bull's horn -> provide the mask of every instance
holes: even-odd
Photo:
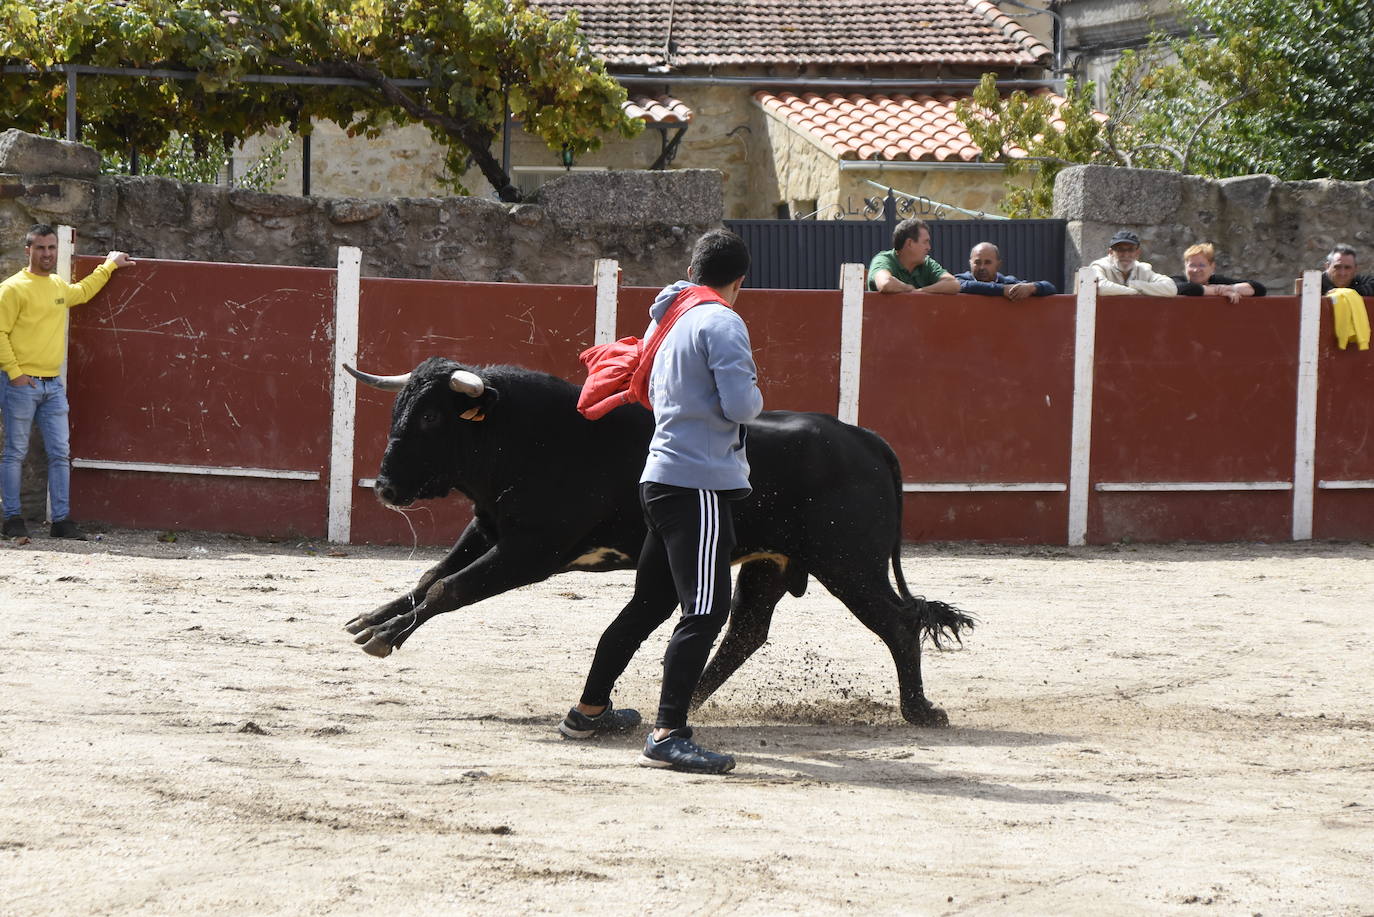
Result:
[[[378,376],[362,372],[343,362],[342,367],[357,380],[367,385],[381,390],[394,392],[402,390],[410,379],[410,373],[393,376]]]
[[[455,370],[450,377],[450,386],[453,391],[476,398],[482,395],[484,391],[484,384],[481,378],[472,372],[461,370]]]

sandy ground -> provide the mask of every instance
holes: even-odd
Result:
[[[902,724],[894,706],[895,676],[883,646],[815,583],[804,599],[784,599],[768,645],[698,715],[700,738],[739,757],[737,773],[719,779],[635,767],[640,735],[584,744],[560,740],[552,728],[578,690],[597,635],[629,593],[629,574],[569,574],[432,621],[386,661],[363,655],[341,625],[413,583],[438,552],[293,544],[121,531],[89,544],[0,544],[0,601],[10,625],[9,651],[0,658],[0,913],[19,915],[141,914],[795,913],[1374,914],[1374,546],[1356,545],[1040,548],[924,547],[908,551],[904,568],[915,589],[973,610],[983,621],[960,651],[926,655],[927,693],[950,713],[952,728],[922,731]],[[652,710],[664,629],[643,651],[619,687],[620,705]]]

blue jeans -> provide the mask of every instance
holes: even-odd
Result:
[[[22,515],[20,497],[22,464],[28,452],[31,431],[36,422],[41,434],[48,460],[48,486],[53,523],[68,518],[70,511],[70,463],[68,418],[69,408],[66,393],[60,379],[48,380],[32,379],[32,386],[16,386],[6,379],[3,383],[3,411],[4,433],[3,451],[0,455],[0,490],[3,494],[3,514],[5,518]]]

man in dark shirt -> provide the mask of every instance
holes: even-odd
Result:
[[[1033,296],[1055,295],[1058,291],[1055,286],[1047,281],[1022,281],[1013,276],[1000,273],[1001,262],[999,248],[991,242],[980,242],[971,249],[969,259],[970,270],[954,275],[959,283],[959,292],[993,296],[1001,296],[1013,301],[1017,301]]]
[[[1353,289],[1363,297],[1374,297],[1374,276],[1357,273],[1356,252],[1349,244],[1336,244],[1331,250],[1326,259],[1325,269],[1322,278],[1322,293],[1324,294],[1334,288],[1346,288]]]
[[[1232,303],[1238,302],[1242,297],[1265,296],[1268,290],[1262,283],[1252,280],[1239,280],[1215,274],[1216,262],[1215,247],[1210,243],[1199,243],[1188,248],[1184,253],[1185,274],[1172,276],[1178,288],[1178,295],[1191,296],[1216,295],[1225,297]]]

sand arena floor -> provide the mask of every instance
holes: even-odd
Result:
[[[939,545],[908,550],[903,566],[914,590],[957,603],[983,619],[960,651],[926,654],[927,694],[950,713],[949,730],[913,730],[896,713],[893,665],[880,643],[814,582],[804,599],[784,598],[768,643],[698,715],[699,737],[740,760],[728,778],[682,776],[634,766],[640,735],[584,744],[559,740],[552,727],[577,693],[598,634],[630,592],[630,574],[568,574],[431,621],[386,661],[363,655],[341,625],[410,586],[439,553],[186,536],[161,544],[151,532],[114,531],[95,543],[0,543],[0,602],[10,623],[10,648],[0,661],[0,914],[592,914],[1372,914],[1374,897],[1374,546],[1345,544],[1010,549]],[[652,710],[665,627],[645,648],[619,686],[619,704]]]

